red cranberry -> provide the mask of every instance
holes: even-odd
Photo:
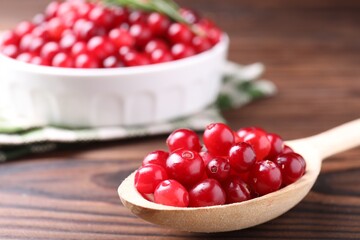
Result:
[[[269,154],[271,147],[270,141],[267,137],[267,133],[259,129],[255,128],[251,128],[247,130],[249,130],[243,137],[239,135],[240,140],[244,142],[249,143],[253,148],[255,152],[258,161],[263,159]],[[240,135],[242,130],[241,129],[237,132],[239,133],[240,131]]]
[[[209,40],[205,37],[199,36],[195,36],[192,40],[192,45],[196,52],[199,53],[203,52],[210,49],[212,46]]]
[[[20,22],[16,27],[15,30],[14,30],[17,36],[22,37],[27,34],[31,33],[32,31],[35,27],[36,26],[32,23],[28,21],[22,21],[24,22]]]
[[[61,53],[57,53],[52,60],[52,66],[57,67],[67,68],[71,68],[74,67],[74,63],[72,57],[67,55],[66,53],[60,52]]]
[[[49,61],[46,61],[48,60],[42,58],[39,56],[35,56],[31,59],[30,63],[33,64],[38,65],[47,66],[51,65],[49,63]]]
[[[36,37],[39,37],[47,41],[49,37],[49,35],[45,24],[40,26],[35,27],[31,34]]]
[[[164,36],[167,31],[171,23],[168,17],[156,12],[154,12],[150,14],[147,19],[147,23],[153,33],[158,36]]]
[[[134,11],[130,12],[130,13],[128,17],[128,20],[131,25],[136,24],[142,24],[146,23],[147,16],[148,15],[141,11]]]
[[[15,58],[19,61],[27,63],[30,63],[32,59],[34,56],[34,54],[27,52],[25,52],[20,54]]]
[[[75,67],[78,68],[99,68],[99,63],[97,59],[91,54],[84,53],[77,56],[76,55],[75,62]]]
[[[173,152],[180,149],[192,150],[193,151],[200,152],[201,148],[200,140],[199,139],[198,135],[193,131],[189,129],[177,129],[170,134],[166,141],[168,147],[171,153],[172,152]]]
[[[63,35],[60,41],[60,44],[61,48],[67,51],[71,49],[77,41],[77,39],[75,35],[73,34],[66,34],[64,35]]]
[[[168,30],[168,36],[171,41],[171,42],[176,43],[190,44],[193,37],[193,34],[189,28],[189,27],[184,24],[178,23],[175,23],[171,24]]]
[[[236,144],[230,148],[229,154],[229,158],[228,159],[230,164],[232,168],[233,169],[238,172],[245,172],[250,170],[250,169],[254,164],[256,160],[256,156],[254,151],[252,147],[248,143],[242,142]]]
[[[8,45],[0,47],[0,51],[2,54],[11,58],[16,58],[18,56],[19,52],[19,50],[17,46],[15,45]]]
[[[214,45],[218,43],[219,42],[220,42],[222,35],[222,31],[219,29],[215,27],[214,28],[210,28],[207,32],[207,36],[212,44]]]
[[[151,63],[150,62],[148,58],[143,54],[132,51],[130,51],[124,55],[123,60],[126,66],[130,67],[137,66],[147,65]]]
[[[117,6],[117,7],[112,8],[112,10],[114,17],[114,26],[119,26],[127,21],[129,16],[129,13],[127,9],[122,7]]]
[[[50,3],[49,4],[46,9],[45,12],[46,19],[50,19],[56,16],[58,10],[60,6],[60,2],[56,1],[54,1]]]
[[[283,154],[287,153],[291,153],[295,151],[290,147],[286,145],[284,145],[284,146],[281,153]]]
[[[160,204],[171,206],[180,207],[187,207],[189,204],[189,194],[185,187],[183,186],[178,182],[174,180],[166,180],[162,182],[156,187],[154,194],[154,202]]]
[[[109,38],[117,48],[121,48],[122,46],[126,46],[133,47],[135,43],[135,39],[132,37],[128,31],[128,30],[120,28],[118,28],[111,30],[109,33]]]
[[[70,2],[62,2],[58,7],[57,11],[56,12],[56,16],[61,17],[62,17],[67,14],[70,13],[77,13],[77,10],[74,5]]]
[[[185,8],[180,8],[179,13],[180,11],[180,15],[189,23],[192,24],[197,23],[200,19],[199,15],[195,12],[192,10]]]
[[[89,20],[95,23],[95,25],[100,26],[107,28],[108,28],[111,26],[114,19],[114,16],[111,11],[108,10],[108,9],[98,5],[99,6],[94,7],[89,13],[89,17],[88,15]]]
[[[223,186],[226,193],[227,204],[228,203],[235,203],[245,201],[250,199],[251,198],[251,194],[249,188],[249,186],[238,176],[231,176],[231,177]]]
[[[263,160],[265,161],[260,161],[255,163],[254,167],[251,169],[249,178],[250,184],[252,188],[256,193],[260,195],[264,195],[278,190],[280,187],[282,183],[282,177],[280,168],[273,162],[268,160]]]
[[[92,22],[84,19],[80,19],[76,21],[73,27],[73,30],[75,34],[79,39],[86,40],[90,39],[93,35],[94,36],[97,30],[96,31],[95,24]]]
[[[145,47],[145,52],[149,54],[150,54],[156,50],[159,49],[167,51],[169,50],[169,48],[167,44],[164,40],[159,39],[155,39],[148,42]]]
[[[87,46],[88,45],[84,42],[77,42],[72,46],[71,51],[72,56],[77,56],[81,54],[88,53]]]
[[[0,42],[0,45],[4,45],[2,46],[9,45],[18,45],[20,41],[20,39],[16,34],[15,32],[11,31],[7,31],[1,34]]]
[[[103,60],[102,65],[105,68],[117,68],[122,67],[124,66],[121,61],[120,62],[117,56],[109,56],[107,57]]]
[[[213,179],[205,179],[199,183],[194,186],[189,192],[189,196],[190,200],[189,205],[191,207],[201,207],[219,205],[225,204],[226,200],[226,195],[220,184],[217,180]]]
[[[206,167],[208,163],[213,159],[214,159],[214,156],[213,156],[207,151],[203,152],[200,152],[200,156],[201,156],[204,162],[204,164]]]
[[[145,25],[141,24],[135,24],[130,27],[130,32],[131,36],[135,39],[136,43],[136,45],[140,47],[141,48],[145,47],[146,44],[150,41],[152,37],[152,33],[149,27]]]
[[[154,191],[158,184],[168,178],[167,174],[164,168],[158,165],[148,164],[150,165],[143,166],[138,169],[135,175],[135,186],[138,191],[138,192],[146,194],[150,193],[154,193]]]
[[[111,41],[108,38],[99,36],[94,36],[96,37],[91,38],[87,44],[87,46],[88,50],[100,59],[103,59],[115,53],[115,47]]]
[[[165,151],[159,150],[151,152],[147,155],[146,156],[143,160],[142,165],[144,166],[148,164],[156,164],[161,166],[165,168],[166,168],[166,161],[169,156],[169,153]]]
[[[277,157],[276,162],[278,165],[281,171],[282,175],[283,185],[286,186],[296,181],[302,176],[304,175],[306,166],[306,163],[302,156],[296,153],[292,152],[293,153],[281,154]]]
[[[191,46],[182,44],[183,43],[178,43],[174,45],[173,45],[171,49],[171,53],[175,60],[176,59],[180,59],[188,57],[195,55],[195,51],[194,50]]]
[[[118,54],[121,60],[124,60],[126,54],[127,54],[133,51],[130,47],[126,46],[122,46],[124,47],[120,47],[118,50]]]
[[[203,140],[205,145],[207,149],[212,155],[217,156],[227,156],[229,152],[230,149],[234,143],[234,137],[233,132],[230,127],[223,123],[214,123],[207,126],[204,132]]]
[[[63,32],[66,28],[66,27],[61,20],[61,19],[56,17],[49,20],[47,24],[47,31],[49,35],[50,38],[56,41],[59,41],[61,38]]]
[[[269,133],[268,135],[267,133],[267,138],[269,139],[270,143],[271,146],[270,151],[267,158],[271,160],[281,153],[284,147],[284,143],[282,139],[279,135],[273,133]]]
[[[203,176],[205,172],[205,167],[202,159],[198,153],[194,151],[186,150],[178,150],[169,156],[166,162],[166,169],[168,173],[170,178],[178,181],[186,187],[191,186],[197,183]]]
[[[228,163],[226,159],[219,157],[217,157],[208,162],[208,163],[206,166],[206,172],[208,177],[211,178],[218,180],[220,182],[224,182],[230,176],[230,172],[231,168],[229,163]]]
[[[31,45],[34,38],[35,37],[31,34],[26,34],[26,35],[22,37],[19,45],[20,46],[20,50],[23,51],[29,51],[30,49],[30,45]]]
[[[150,56],[150,62],[153,64],[168,62],[172,61],[173,59],[173,58],[169,51],[164,50],[160,49],[157,49],[151,53]]]
[[[32,23],[36,25],[39,25],[45,22],[46,20],[45,15],[40,13],[38,14],[36,14],[32,19]]]
[[[51,62],[54,56],[60,52],[62,50],[57,42],[48,42],[43,46],[41,50],[40,55],[42,58],[47,60]]]

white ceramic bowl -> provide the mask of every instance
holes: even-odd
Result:
[[[0,87],[12,109],[18,114],[44,124],[58,125],[72,127],[92,127],[121,125],[125,126],[155,123],[183,117],[199,111],[215,101],[220,89],[222,70],[226,61],[229,38],[225,35],[220,42],[210,50],[188,58],[167,63],[146,66],[112,69],[72,69],[38,66],[17,61],[0,54]]]

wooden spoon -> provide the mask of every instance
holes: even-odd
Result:
[[[321,168],[322,160],[337,153],[341,152],[360,145],[360,119],[359,119],[314,136],[302,139],[285,142],[306,159],[307,167],[305,175],[296,182],[275,192],[245,202],[207,207],[195,208],[183,208],[160,205],[146,200],[138,193],[134,186],[134,173],[125,179],[119,187],[118,192],[121,200],[125,207],[129,208],[131,212],[147,221],[163,226],[189,232],[220,232],[238,230],[254,226],[266,222],[279,216],[293,207],[303,199],[310,190],[316,180]]]

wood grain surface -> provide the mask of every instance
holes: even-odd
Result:
[[[188,239],[360,239],[360,147],[330,158],[324,162],[320,177],[309,195],[291,211],[272,221],[250,229],[220,234],[193,234],[160,228],[135,217],[120,204],[116,190],[121,181],[138,166],[146,153],[154,149],[165,148],[165,136],[104,143],[95,143],[82,147],[21,160],[0,165],[0,239]],[[265,77],[274,81],[280,90],[276,97],[255,102],[243,108],[228,111],[223,114],[233,128],[250,125],[257,125],[280,134],[286,139],[305,137],[360,117],[360,1],[320,1],[304,0],[288,1],[272,0],[266,1],[254,0],[181,0],[181,4],[197,9],[213,19],[231,36],[230,59],[244,64],[262,61],[267,68]],[[0,0],[0,28],[10,27],[20,20],[29,18],[44,7],[47,1],[41,0],[11,1]]]

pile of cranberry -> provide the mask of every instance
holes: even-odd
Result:
[[[55,1],[49,4],[44,14],[37,14],[32,21],[25,21],[18,24],[14,30],[5,32],[2,36],[0,42],[0,52],[9,57],[28,63],[47,66],[74,68],[113,68],[127,66],[127,67],[160,63],[185,58],[205,51],[211,48],[220,41],[222,33],[210,20],[200,17],[192,11],[187,9],[179,9],[180,14],[195,28],[206,34],[195,34],[189,26],[184,24],[175,22],[166,16],[156,12],[147,12],[132,10],[117,6],[106,6],[100,3],[90,2],[83,0],[69,0],[64,2]]]
[[[160,204],[179,207],[200,207],[218,205],[240,202],[244,201],[273,192],[298,180],[305,173],[306,163],[302,156],[294,152],[290,147],[286,146],[279,135],[272,133],[267,133],[262,129],[254,127],[242,128],[235,132],[228,126],[222,123],[214,123],[207,126],[203,135],[204,148],[202,148],[198,135],[194,131],[187,129],[177,129],[167,139],[168,152],[160,150],[149,153],[144,159],[141,166],[135,174],[135,187],[142,196],[148,200]]]

